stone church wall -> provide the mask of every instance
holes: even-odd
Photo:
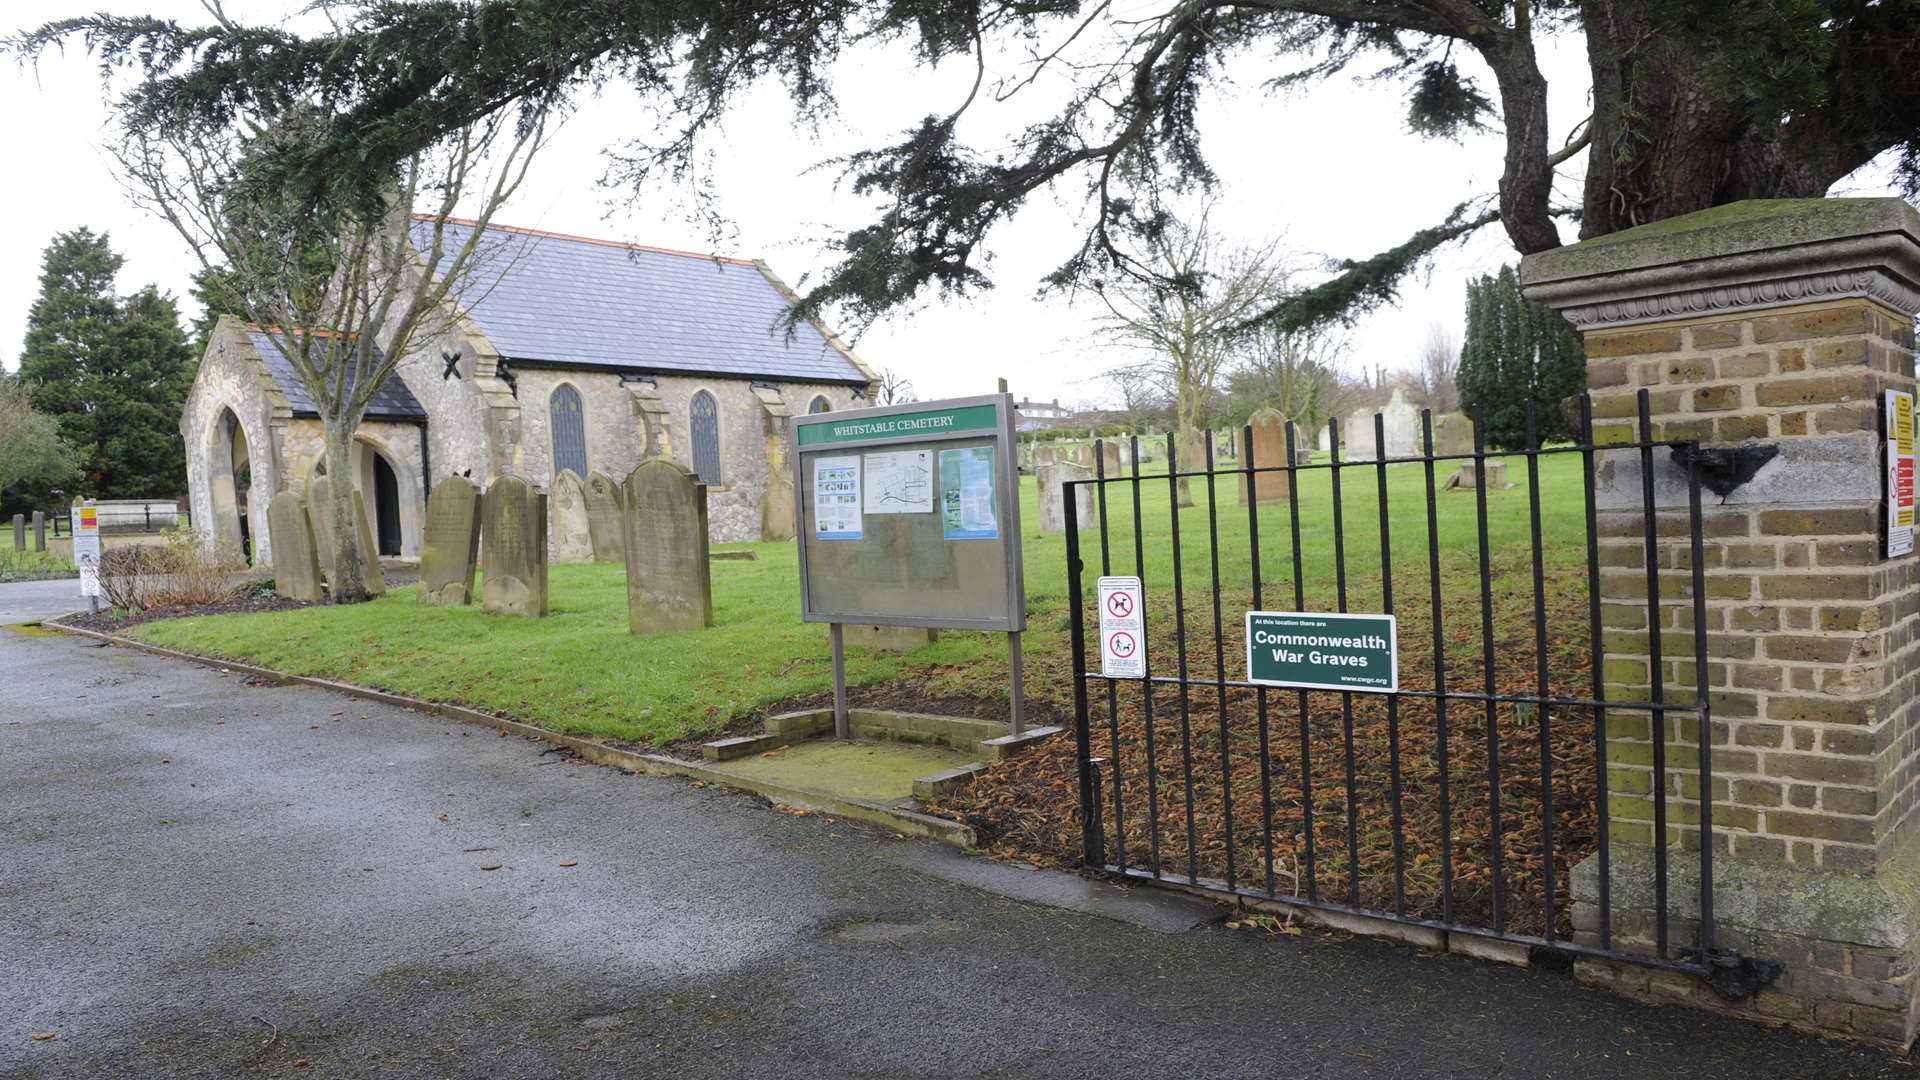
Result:
[[[709,532],[712,542],[758,541],[762,538],[761,504],[768,487],[767,445],[769,413],[749,380],[711,376],[624,376],[610,372],[523,366],[514,369],[521,403],[525,475],[543,488],[552,482],[553,464],[549,404],[553,391],[564,382],[577,388],[583,401],[588,466],[621,480],[648,455],[649,446],[687,468],[693,468],[690,410],[694,395],[703,388],[714,395],[718,408],[721,482],[708,488]],[[815,396],[825,396],[836,410],[862,406],[849,386],[778,381],[780,399],[790,414],[804,414]]]

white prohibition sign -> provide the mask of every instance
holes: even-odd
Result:
[[[1101,654],[1101,675],[1110,678],[1141,679],[1147,676],[1141,578],[1132,576],[1104,576],[1098,582]]]

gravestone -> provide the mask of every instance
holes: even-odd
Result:
[[[15,514],[12,519],[14,547],[16,551],[22,552],[26,551],[26,520],[24,514]]]
[[[548,498],[548,522],[550,530],[550,559],[562,563],[584,563],[593,561],[594,557],[586,499],[585,481],[571,470],[563,469],[553,480]]]
[[[1061,533],[1065,531],[1066,510],[1063,484],[1067,481],[1093,479],[1093,471],[1079,464],[1061,463],[1040,466],[1037,471],[1040,529],[1042,533]],[[1094,494],[1091,484],[1075,488],[1075,505],[1077,518],[1083,530],[1094,523]]]
[[[523,478],[505,474],[494,481],[482,499],[483,540],[483,611],[543,618],[548,612],[547,496],[538,492]]]
[[[44,511],[34,511],[32,516],[34,535],[34,551],[42,553],[46,552],[46,525],[47,519]]]
[[[1109,440],[1100,444],[1100,453],[1104,460],[1104,475],[1108,477],[1116,476],[1121,474],[1122,466],[1119,443]]]
[[[273,496],[269,503],[267,515],[275,594],[288,599],[317,603],[323,599],[320,570],[316,553],[315,537],[305,502],[297,492],[283,491]]]
[[[689,471],[666,459],[651,459],[638,465],[625,481],[623,523],[631,632],[642,634],[698,629],[712,625],[711,572],[709,563],[706,490]]]
[[[1474,453],[1474,427],[1471,419],[1459,412],[1451,412],[1433,418],[1433,453],[1438,456]]]
[[[1484,464],[1488,490],[1503,490],[1515,486],[1509,481],[1507,461],[1502,460],[1487,460]],[[1471,490],[1478,486],[1479,476],[1475,463],[1470,461],[1461,464],[1453,478],[1444,486],[1448,489]]]
[[[1252,441],[1252,463],[1257,468],[1287,465],[1286,418],[1274,408],[1262,408],[1253,413],[1248,422]],[[1290,475],[1284,472],[1260,472],[1252,477],[1253,494],[1258,503],[1287,502],[1290,497]],[[1249,501],[1248,474],[1242,472],[1239,477],[1239,501],[1243,506]]]
[[[600,563],[620,563],[625,559],[621,520],[621,491],[618,481],[598,470],[590,472],[586,480],[586,503],[589,530],[593,551],[593,561]]]
[[[1418,409],[1404,399],[1403,391],[1396,388],[1387,403],[1378,409],[1358,409],[1343,422],[1343,433],[1346,449],[1344,460],[1359,462],[1415,456],[1421,452],[1421,425]],[[1375,412],[1381,417],[1385,446],[1375,446]]]
[[[427,502],[427,516],[420,568],[420,584],[415,597],[419,602],[444,606],[462,606],[472,603],[481,525],[482,498],[477,487],[464,477],[452,476],[435,486]]]
[[[308,511],[314,537],[317,560],[326,579],[331,584],[337,547],[331,526],[332,483],[329,477],[320,474],[310,482],[308,497]],[[353,493],[353,499],[357,538],[357,547],[365,590],[370,595],[382,595],[385,591],[384,577],[366,515],[363,495],[356,489]]]

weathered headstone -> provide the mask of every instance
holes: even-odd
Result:
[[[1100,454],[1104,461],[1104,476],[1111,477],[1121,475],[1122,465],[1119,442],[1107,440],[1100,444]]]
[[[1287,464],[1286,418],[1274,408],[1262,408],[1253,413],[1249,420],[1252,442],[1252,462],[1255,467],[1263,469]],[[1290,474],[1283,472],[1260,472],[1252,476],[1253,497],[1259,502],[1287,502],[1290,497]],[[1249,501],[1249,474],[1242,472],[1239,477],[1239,501],[1243,505]]]
[[[420,568],[420,584],[415,596],[419,602],[444,606],[460,606],[472,603],[481,526],[482,497],[477,487],[464,477],[452,476],[435,486],[427,502],[427,516]]]
[[[32,515],[34,535],[34,551],[42,553],[46,552],[46,526],[47,520],[45,512],[35,510]]]
[[[495,479],[482,500],[483,538],[483,611],[541,617],[548,614],[547,498],[519,476],[505,475]]]
[[[1458,411],[1433,417],[1433,451],[1435,455],[1471,454],[1474,450],[1474,427],[1471,419]]]
[[[625,482],[623,523],[631,632],[644,634],[698,629],[712,625],[711,572],[709,564],[706,490],[691,473],[670,461],[652,458],[636,467]]]
[[[1061,533],[1065,531],[1065,499],[1063,485],[1066,481],[1092,479],[1094,472],[1084,466],[1072,463],[1042,465],[1037,471],[1040,528],[1042,533]],[[1077,518],[1083,530],[1094,522],[1094,496],[1091,484],[1075,488],[1075,505]]]
[[[319,565],[316,554],[315,536],[305,501],[298,493],[289,490],[276,493],[269,502],[267,515],[275,594],[292,600],[318,602],[323,598]]]
[[[1387,403],[1377,409],[1358,409],[1343,422],[1342,431],[1346,446],[1345,460],[1358,462],[1407,457],[1420,453],[1421,429],[1418,409],[1404,399],[1403,392],[1396,387]],[[1380,416],[1384,446],[1376,445],[1375,414]]]
[[[26,551],[26,520],[24,514],[15,514],[12,519],[14,547],[16,551],[22,552]]]
[[[315,544],[316,559],[322,579],[330,582],[334,571],[334,547],[332,530],[327,527],[327,515],[331,499],[331,484],[324,475],[311,478],[306,496],[310,524]]]
[[[624,561],[624,542],[622,537],[621,510],[622,495],[618,481],[597,470],[589,473],[586,479],[586,502],[589,530],[593,551],[593,561],[603,563],[619,563]]]
[[[314,535],[317,558],[323,574],[331,585],[337,545],[332,528],[332,480],[325,475],[315,476],[309,487],[308,500],[309,517]],[[367,518],[363,495],[356,489],[353,494],[358,553],[365,590],[370,595],[382,595],[385,591],[384,576]]]
[[[594,557],[586,499],[585,481],[571,470],[564,469],[553,479],[548,498],[548,522],[550,530],[550,559],[562,563],[583,563],[593,561]]]
[[[1503,460],[1487,460],[1484,464],[1488,490],[1502,490],[1513,486],[1509,480],[1507,463]],[[1461,464],[1453,479],[1445,485],[1448,489],[1471,490],[1479,485],[1479,476],[1475,463],[1469,460]]]

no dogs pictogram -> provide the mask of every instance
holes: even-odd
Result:
[[[1134,610],[1133,601],[1131,594],[1123,591],[1109,593],[1106,605],[1109,614],[1116,619],[1125,619],[1131,616]]]

